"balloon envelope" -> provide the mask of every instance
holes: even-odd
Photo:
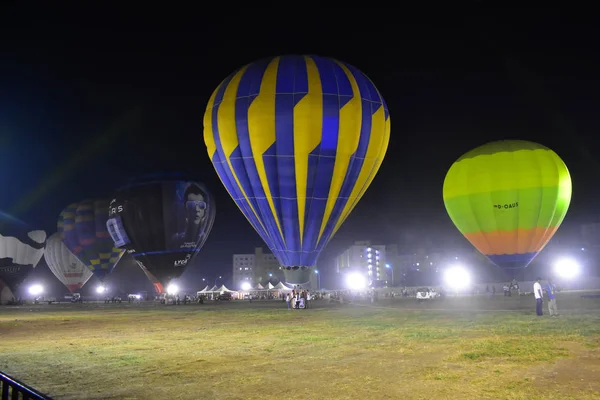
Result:
[[[92,276],[93,274],[90,269],[73,254],[63,242],[60,233],[56,232],[48,239],[44,255],[47,264],[53,273],[68,289],[71,293],[79,291]]]
[[[566,215],[571,197],[572,186],[569,172],[565,164],[555,152],[539,144],[525,141],[511,140],[488,143],[465,154],[452,165],[444,180],[443,197],[447,212],[458,229],[476,248],[498,266],[504,269],[509,276],[528,265],[554,235]]]
[[[390,119],[386,103],[371,81],[357,69],[347,64],[328,58],[316,56],[284,56],[257,61],[242,68],[225,79],[211,96],[204,117],[204,138],[210,158],[222,182],[237,205],[280,262],[297,281],[308,278],[307,268],[315,265],[318,255],[357,204],[378,171],[387,149],[390,133]]]
[[[33,230],[23,222],[7,214],[0,212],[0,278],[16,297],[18,287],[38,263],[43,255],[46,239],[46,233],[41,230]]]
[[[60,213],[58,221],[58,231],[64,243],[71,252],[102,282],[107,275],[112,271],[124,252],[115,247],[113,241],[108,233],[106,224],[108,217],[108,200],[98,199],[96,200],[86,200],[69,205]]]
[[[0,305],[6,304],[12,300],[14,296],[12,292],[5,283],[1,280],[0,281]]]
[[[143,263],[137,260],[136,261],[136,262],[143,272],[147,278],[152,284],[157,294],[165,293],[165,289],[162,283],[145,267]]]
[[[179,277],[193,258],[201,249],[211,230],[215,215],[215,204],[212,195],[201,183],[179,174],[157,175],[139,177],[118,190],[110,205],[110,218],[108,222],[109,230],[116,246],[127,250],[140,264],[146,275],[155,285],[156,290],[160,292],[162,288],[156,285],[157,281],[166,286],[172,278]]]

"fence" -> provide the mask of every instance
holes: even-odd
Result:
[[[52,400],[51,398],[45,395],[9,376],[0,371],[0,400]]]

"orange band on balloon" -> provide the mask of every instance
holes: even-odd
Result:
[[[532,229],[518,229],[511,231],[497,231],[468,233],[464,235],[480,252],[486,255],[519,254],[530,253],[536,253],[541,251],[559,227],[553,227],[543,228],[537,227]]]

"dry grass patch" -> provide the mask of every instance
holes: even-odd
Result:
[[[58,399],[179,398],[251,399],[296,396],[306,399],[389,398],[475,398],[480,399],[595,398],[597,391],[580,385],[574,386],[574,380],[548,380],[541,388],[537,383],[552,367],[555,374],[564,375],[560,362],[574,359],[582,369],[588,365],[591,371],[599,346],[600,312],[593,311],[559,319],[539,319],[523,313],[490,312],[452,313],[436,311],[408,311],[397,308],[339,307],[324,307],[305,311],[286,311],[278,304],[255,309],[252,304],[240,303],[226,306],[211,305],[162,308],[145,306],[79,307],[0,310],[0,368]]]

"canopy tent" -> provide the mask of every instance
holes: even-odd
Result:
[[[278,287],[274,286],[271,282],[267,282],[269,283],[265,286],[262,286],[260,283],[256,285],[256,287],[249,290],[248,291],[256,292],[257,291],[267,291],[278,290]]]
[[[207,286],[205,288],[198,292],[201,293],[208,292],[210,288],[207,284]]]
[[[220,292],[236,292],[238,291],[228,289],[225,285],[222,285],[222,286],[218,288],[213,290],[213,291]]]
[[[277,285],[273,287],[273,289],[280,290],[284,290],[291,291],[292,289],[283,284],[284,283],[280,281]]]
[[[218,289],[218,288],[216,285],[212,287],[209,291],[217,291]]]

